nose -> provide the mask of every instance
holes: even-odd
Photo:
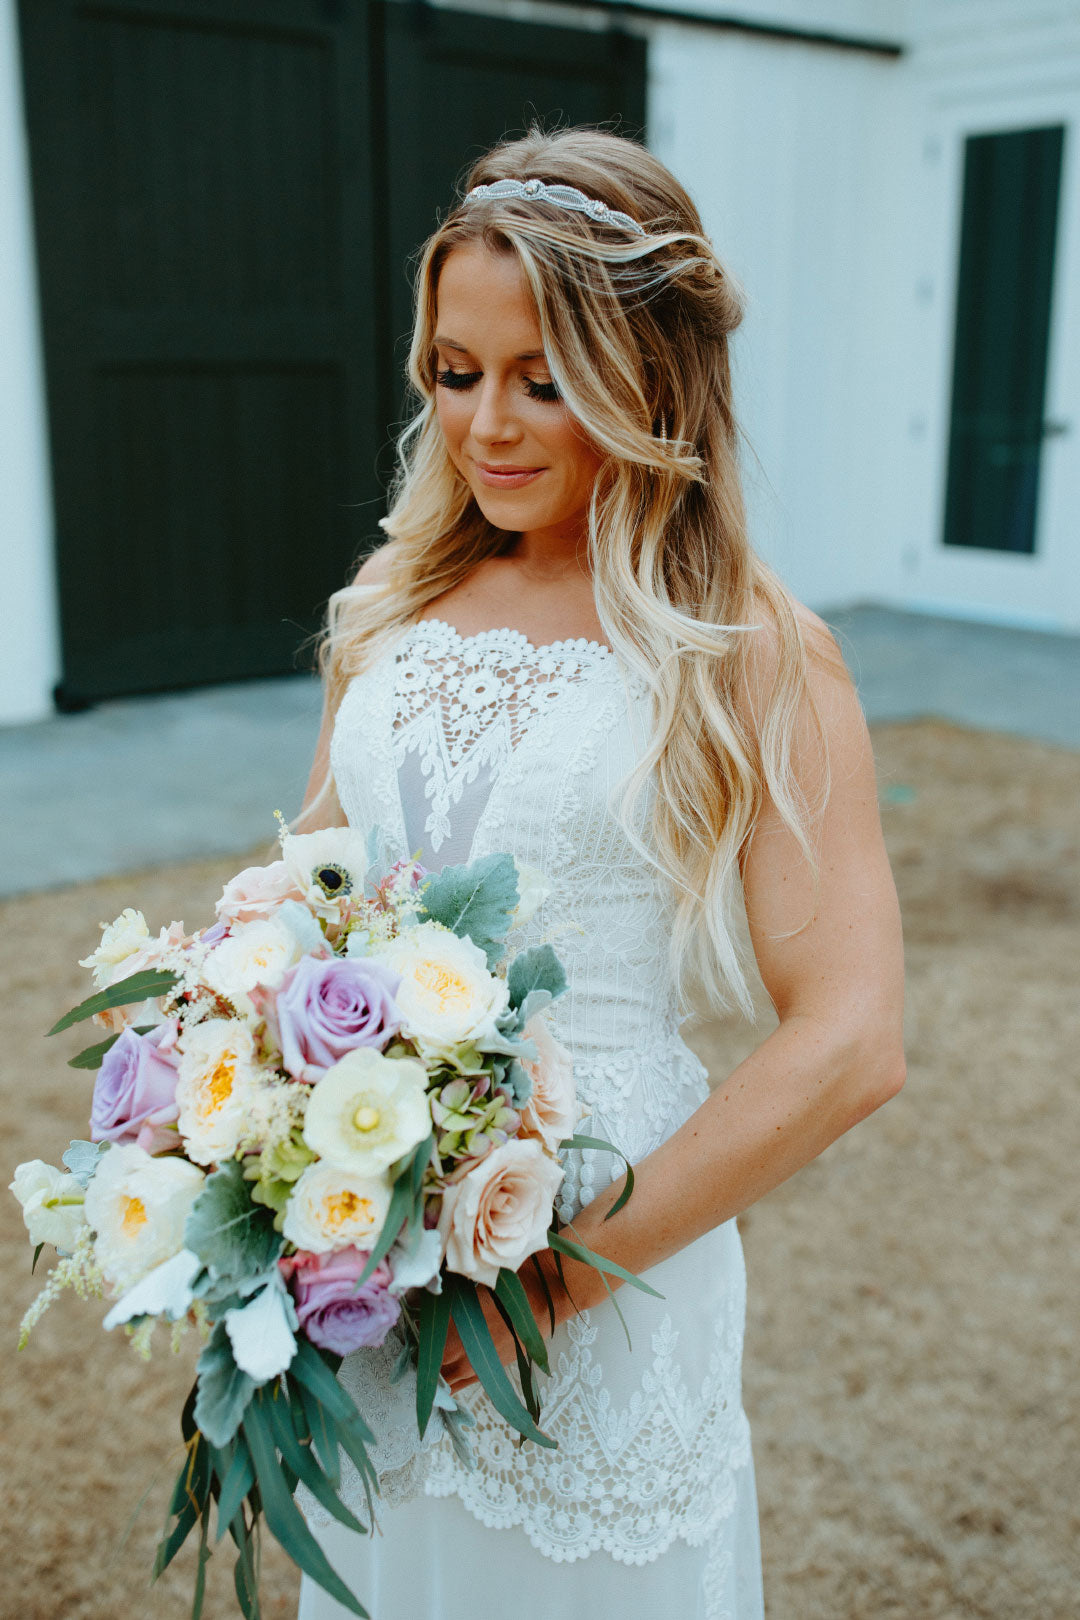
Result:
[[[470,427],[471,436],[479,445],[515,442],[522,434],[516,420],[510,391],[500,378],[489,373],[482,379],[476,398],[476,406]]]

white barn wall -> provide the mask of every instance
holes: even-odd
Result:
[[[0,0],[0,605],[0,724],[35,719],[51,713],[51,692],[60,672],[51,491],[25,131],[23,116],[15,0]]]
[[[800,597],[815,607],[841,605],[882,591],[891,580],[901,541],[895,517],[895,445],[906,424],[893,382],[903,341],[899,318],[908,299],[905,222],[896,209],[905,132],[901,69],[895,60],[676,25],[657,25],[650,49],[650,144],[691,189],[722,259],[747,289],[748,315],[735,340],[736,406],[759,463],[745,460],[752,538]]]

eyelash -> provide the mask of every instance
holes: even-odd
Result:
[[[436,375],[438,384],[451,390],[469,391],[479,380],[482,372],[458,372],[448,369],[438,370]],[[561,397],[557,384],[553,382],[538,382],[528,377],[522,378],[527,396],[535,400],[550,403],[558,402]]]

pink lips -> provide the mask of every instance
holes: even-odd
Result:
[[[492,488],[511,490],[523,487],[539,476],[546,469],[542,468],[526,468],[505,464],[490,464],[477,461],[474,464],[481,482]]]

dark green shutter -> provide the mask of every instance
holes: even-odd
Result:
[[[1057,214],[1064,130],[1061,126],[971,136],[966,141],[944,538],[945,545],[1024,553],[1034,553],[1041,444],[1046,433],[1044,406]]]

